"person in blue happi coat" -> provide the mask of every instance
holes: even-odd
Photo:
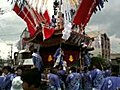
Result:
[[[118,77],[119,70],[119,66],[117,65],[112,65],[111,69],[112,73],[112,76],[107,77],[105,78],[100,90],[120,90],[120,77]]]
[[[80,87],[81,76],[79,72],[78,74],[77,71],[75,67],[71,67],[70,69],[70,73],[67,77],[66,80],[67,85],[67,89],[65,90],[82,90],[80,89],[81,85]]]
[[[63,62],[64,52],[61,47],[57,49],[54,55],[54,58],[55,62],[53,67],[60,66],[58,65],[63,65]]]
[[[92,84],[93,90],[100,90],[100,88],[102,84],[104,79],[103,74],[103,73],[100,68],[96,65],[92,65],[92,70],[90,71],[90,75],[92,80]]]
[[[33,52],[32,57],[33,63],[36,69],[37,68],[41,73],[43,71],[43,67],[44,67],[43,63],[42,58],[36,48],[35,48]]]
[[[51,68],[49,73],[48,73],[47,77],[49,81],[48,85],[49,85],[47,90],[61,90],[60,81],[60,79],[58,75],[57,76],[57,72],[56,68]]]
[[[84,90],[92,90],[92,79],[90,73],[89,67],[84,67],[83,76],[83,86]]]
[[[105,67],[103,71],[104,78],[105,78],[109,76],[111,76],[111,68],[109,67]]]
[[[2,76],[2,70],[0,70],[0,89],[3,82],[4,78],[4,76]]]
[[[62,90],[65,90],[65,82],[66,78],[67,74],[66,76],[66,71],[62,69],[64,68],[61,66],[58,67],[60,69],[56,71],[58,72],[57,73],[60,79],[60,83],[61,87]],[[57,68],[57,67],[56,67],[56,68]]]
[[[2,84],[4,80],[4,76],[0,76],[0,90],[1,90]]]
[[[1,86],[1,90],[10,90],[12,83],[12,81],[15,76],[15,74],[11,73],[11,67],[9,66],[5,66],[5,68],[4,66],[2,70],[4,74],[4,79]]]

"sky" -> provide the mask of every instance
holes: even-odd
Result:
[[[11,8],[10,3],[7,2],[7,0],[5,4],[5,0],[0,0],[0,5],[4,10],[5,8],[6,13],[2,15],[0,15],[0,39],[7,41],[14,41],[19,39],[20,37],[21,32],[23,31],[26,26],[25,22],[19,17],[15,14],[16,13],[12,11]]]
[[[22,32],[25,28],[26,27],[26,23],[12,11],[11,12],[12,6],[10,5],[11,4],[6,1],[8,0],[0,0],[0,9],[2,6],[2,10],[3,8],[6,12],[4,13],[6,14],[0,15],[0,57],[1,55],[3,59],[6,59],[7,57],[10,53],[9,53],[11,49],[12,48],[8,45],[6,44],[13,44],[13,53],[17,51],[17,48],[15,47],[17,42],[18,42],[19,39],[20,41],[20,36]]]
[[[98,30],[107,34],[108,36],[109,38],[110,36],[111,46],[111,52],[114,53],[120,53],[120,8],[119,10],[120,6],[120,0],[107,0],[110,2],[105,3],[105,5],[104,9],[101,9],[103,10],[96,13],[98,14],[95,14],[92,16],[90,21],[89,22],[87,27],[89,28],[87,29],[94,30]]]
[[[119,31],[120,27],[120,17],[119,19],[120,13],[120,0],[107,0],[110,2],[106,2],[104,8],[103,7],[102,11],[98,11],[97,13],[92,15],[91,19],[88,24],[86,28],[86,29],[90,31],[93,30],[91,31],[95,31],[97,30],[101,32],[105,32],[108,36],[110,38],[111,44],[111,52],[114,53],[120,53],[120,29]],[[0,40],[1,40],[5,43],[12,42],[10,43],[14,43],[16,42],[20,39],[20,35],[26,26],[26,23],[12,11],[11,10],[12,6],[9,5],[11,4],[6,1],[8,0],[0,0],[0,7],[1,7],[7,11],[5,14],[1,15],[0,16]]]

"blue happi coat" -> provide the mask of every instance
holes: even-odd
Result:
[[[63,63],[63,58],[64,54],[62,49],[60,48],[58,48],[55,53],[54,56],[54,58],[55,62],[53,67],[56,67],[58,65],[62,65]]]
[[[120,88],[120,77],[111,76],[106,78],[105,78],[100,90],[120,90],[117,88]]]
[[[66,80],[67,86],[67,90],[82,90],[80,89],[81,85],[80,87],[81,76],[80,73],[78,73],[74,72],[74,73],[69,74]]]
[[[61,90],[60,87],[60,80],[58,76],[58,75],[50,73],[48,74],[49,86],[47,90]]]
[[[0,76],[0,89],[1,89],[3,81],[4,81],[5,77],[4,76]]]
[[[100,88],[102,84],[104,79],[102,71],[98,69],[95,69],[90,72],[92,80],[92,87],[96,90],[100,90]]]
[[[107,69],[108,70],[103,71],[104,78],[111,76],[111,70]]]
[[[92,79],[90,73],[90,71],[89,71],[85,73],[83,73],[84,85],[84,90],[91,90],[92,88]]]
[[[12,81],[15,77],[17,75],[9,73],[8,74],[4,76],[4,79],[1,85],[1,90],[10,90],[10,89],[12,85]]]
[[[40,72],[43,66],[43,64],[42,57],[37,53],[33,53],[32,56],[33,61],[35,68],[37,68]]]
[[[90,66],[91,61],[91,57],[90,57],[89,53],[86,53],[84,56],[84,66],[88,66],[86,67]]]

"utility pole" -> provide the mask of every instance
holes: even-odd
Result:
[[[6,45],[10,46],[10,64],[13,65],[14,65],[14,61],[12,59],[13,48],[13,44],[11,43],[10,43]]]
[[[10,46],[10,60],[12,61],[12,65],[14,63],[12,59],[13,48],[13,44],[8,44],[6,45]]]

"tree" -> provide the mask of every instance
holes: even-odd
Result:
[[[96,65],[94,66],[98,66],[96,67],[102,70],[103,68],[104,67],[106,66],[106,60],[101,57],[97,56],[99,57],[92,57],[91,60],[91,66]]]

